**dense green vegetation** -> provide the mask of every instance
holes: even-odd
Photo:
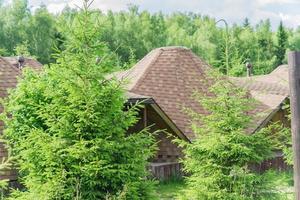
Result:
[[[198,55],[222,72],[234,75],[240,76],[245,74],[244,64],[247,59],[250,59],[254,67],[254,74],[262,74],[270,72],[278,65],[285,62],[285,53],[287,48],[300,49],[300,30],[291,30],[284,27],[281,22],[277,30],[273,31],[269,20],[263,20],[257,24],[251,24],[251,19],[245,19],[245,22],[241,25],[234,24],[226,28],[223,21],[199,14],[191,13],[175,13],[167,15],[160,13],[156,13],[152,14],[147,11],[140,11],[136,6],[130,6],[127,11],[117,12],[109,12],[105,14],[98,10],[93,10],[93,21],[101,23],[101,28],[98,32],[98,39],[106,43],[113,56],[117,58],[116,66],[126,67],[130,66],[149,52],[153,48],[170,45],[177,45],[186,46],[190,48]],[[28,7],[27,0],[13,0],[12,5],[2,5],[0,0],[0,55],[17,55],[16,47],[22,45],[27,47],[30,54],[36,56],[37,59],[43,63],[55,62],[55,58],[51,54],[55,52],[55,48],[64,49],[64,42],[68,36],[65,30],[74,28],[74,18],[78,13],[77,9],[65,8],[61,14],[53,15],[48,12],[45,6],[42,6],[33,12]]]
[[[242,76],[245,72],[244,62],[250,59],[254,66],[254,74],[270,73],[277,65],[284,63],[287,48],[300,49],[300,31],[289,30],[280,23],[277,31],[272,31],[269,19],[252,26],[247,18],[243,24],[223,28],[216,19],[191,13],[176,13],[165,15],[161,13],[151,14],[146,11],[141,12],[134,5],[124,12],[109,12],[105,14],[98,10],[87,10],[89,1],[85,0],[84,9],[78,10],[67,8],[59,15],[51,15],[44,6],[33,12],[29,9],[26,0],[13,0],[12,5],[0,5],[0,54],[5,56],[16,55],[35,56],[39,61],[49,64],[40,74],[25,68],[23,78],[19,83],[17,88],[11,91],[9,98],[5,103],[5,111],[2,116],[6,125],[4,136],[12,150],[11,157],[18,168],[23,189],[12,191],[7,198],[23,200],[30,199],[77,199],[156,199],[152,181],[147,179],[148,174],[146,167],[155,150],[155,139],[146,129],[134,134],[127,134],[127,129],[136,123],[139,105],[127,105],[124,90],[125,83],[107,78],[107,74],[121,68],[128,68],[152,49],[160,46],[175,45],[187,46],[224,74]],[[286,137],[287,132],[276,125],[265,128],[252,135],[247,134],[246,129],[252,119],[246,114],[255,104],[242,89],[234,87],[221,76],[212,71],[209,75],[213,82],[203,82],[210,90],[211,95],[196,94],[195,99],[211,114],[202,116],[186,107],[186,111],[193,117],[193,131],[199,136],[191,143],[176,141],[184,148],[185,158],[183,162],[187,175],[184,184],[180,183],[160,185],[163,189],[157,191],[158,198],[199,199],[215,200],[222,199],[234,200],[271,199],[283,199],[282,192],[273,186],[275,174],[265,173],[257,173],[251,169],[251,165],[259,163],[273,156],[273,151],[282,148],[282,141],[290,142]],[[4,187],[6,182],[1,182],[0,187]],[[274,129],[280,130],[275,135]]]
[[[191,199],[212,200],[245,200],[282,199],[282,195],[273,187],[271,177],[268,172],[258,173],[251,169],[251,165],[259,164],[263,161],[274,157],[273,152],[284,147],[290,135],[288,131],[276,124],[270,126],[262,129],[253,134],[247,134],[247,128],[254,119],[255,122],[255,116],[250,116],[246,113],[255,107],[255,103],[251,98],[247,98],[247,93],[241,89],[233,86],[228,80],[214,72],[209,72],[208,76],[215,82],[201,80],[201,84],[209,88],[209,92],[214,95],[208,95],[204,93],[196,93],[195,97],[201,106],[211,114],[207,115],[197,113],[187,107],[187,111],[193,119],[193,130],[197,135],[196,139],[191,143],[177,140],[182,145],[185,156],[183,162],[185,171],[191,176],[186,177],[187,183],[187,187],[181,195],[179,199],[187,200]]]
[[[108,50],[103,43],[98,40],[97,33],[100,24],[93,22],[92,13],[87,10],[89,1],[86,0],[83,10],[77,14],[74,20],[74,29],[68,31],[68,37],[64,43],[64,51],[57,53],[56,62],[42,72],[38,73],[28,69],[19,83],[17,88],[12,91],[5,105],[5,112],[3,116],[6,126],[4,133],[7,142],[12,149],[11,157],[19,170],[19,180],[24,186],[23,190],[12,191],[8,199],[30,200],[34,199],[45,200],[58,199],[63,200],[130,199],[152,199],[153,189],[153,182],[146,179],[148,172],[146,168],[149,158],[153,155],[155,147],[154,135],[146,130],[127,135],[128,128],[137,123],[137,115],[140,105],[127,105],[122,82],[112,79],[104,78],[113,66],[110,59],[105,59]]]
[[[291,171],[288,171],[284,172],[274,172],[268,173],[268,178],[272,179],[271,180],[272,189],[281,193],[281,200],[292,200],[294,199],[293,190],[293,175]],[[174,200],[185,191],[187,187],[187,184],[182,180],[172,180],[174,181],[163,182],[157,185],[157,195],[159,199],[164,200]]]
[[[159,199],[162,200],[168,200],[175,199],[186,186],[186,185],[183,179],[177,179],[173,180],[160,182],[157,186],[156,192]]]

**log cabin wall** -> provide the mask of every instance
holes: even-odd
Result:
[[[278,152],[273,152],[275,153],[275,157],[269,160],[267,160],[258,165],[253,166],[253,169],[257,171],[262,172],[267,170],[272,169],[280,171],[292,170],[292,166],[289,165],[285,162],[283,154],[281,151],[276,151]],[[290,121],[288,118],[289,113],[287,109],[280,108],[274,115],[271,119],[267,124],[267,126],[273,123],[279,122],[279,123],[283,124],[284,127],[286,127],[290,128]]]
[[[139,120],[137,124],[129,129],[129,133],[133,133],[141,130],[146,126],[150,127],[150,131],[153,132],[158,131],[156,134],[157,148],[158,146],[157,151],[155,155],[151,160],[150,162],[155,163],[157,163],[178,162],[179,158],[183,157],[182,149],[176,144],[171,141],[176,137],[176,134],[171,129],[168,125],[150,105],[146,105],[139,113]]]

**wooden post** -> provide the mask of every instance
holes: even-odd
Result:
[[[144,128],[148,127],[147,126],[147,108],[145,104],[144,109],[143,116]]]
[[[300,51],[296,52],[297,51],[293,51],[288,54],[289,76],[290,95],[291,115],[291,119],[292,137],[293,145],[294,165],[294,184],[295,194],[296,200],[300,200]]]

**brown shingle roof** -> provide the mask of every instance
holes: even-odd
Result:
[[[38,71],[42,69],[42,64],[36,60],[31,58],[25,58],[24,67],[29,67],[35,69],[33,70],[38,70]],[[4,57],[2,58],[8,62],[8,63],[17,68],[18,68],[18,57]]]
[[[270,74],[257,76],[247,77],[233,77],[230,79],[238,85],[241,86],[250,91],[251,95],[256,99],[266,105],[271,109],[275,109],[287,98],[289,94],[288,77],[288,65],[281,65],[272,72]]]
[[[194,135],[191,129],[190,122],[190,118],[182,111],[184,107],[189,107],[200,113],[205,113],[204,109],[200,107],[198,103],[193,100],[192,95],[195,91],[205,92],[207,88],[201,86],[200,80],[206,79],[205,71],[210,68],[207,64],[198,57],[189,49],[182,47],[164,47],[153,50],[132,68],[126,71],[120,72],[116,74],[117,78],[121,79],[125,78],[129,80],[128,88],[128,92],[140,95],[148,96],[154,99],[155,101],[177,126],[189,139],[193,139]]]
[[[259,113],[256,118],[254,122],[254,127],[252,127],[253,132],[254,131],[259,128],[264,126],[271,118],[280,108],[289,95],[288,76],[288,65],[282,65],[278,67],[273,71],[269,74],[265,75],[254,76],[248,77],[232,77],[230,78],[236,85],[244,88],[249,91],[252,97],[257,100],[258,104],[253,113]]]
[[[16,87],[17,82],[17,78],[20,74],[21,76],[21,71],[18,67],[18,62],[16,57],[0,57],[0,97],[2,98],[7,96],[7,91],[8,89]],[[39,71],[40,70],[42,69],[42,64],[35,60],[29,58],[25,58],[24,68],[25,67],[29,67]]]
[[[191,108],[197,112],[203,114],[207,113],[197,102],[193,100],[192,95],[196,90],[202,93],[207,93],[207,85],[200,84],[202,80],[207,80],[206,72],[210,69],[210,66],[198,57],[189,49],[182,47],[162,47],[152,51],[130,69],[125,71],[114,73],[118,79],[128,79],[129,83],[127,87],[128,92],[134,96],[142,96],[151,97],[162,109],[170,118],[181,131],[184,134],[191,140],[195,137],[190,125],[190,117],[181,110],[185,107]],[[283,101],[288,96],[287,77],[287,66],[281,66],[268,75],[236,78],[236,77],[229,78],[238,86],[245,88],[257,101],[256,108],[249,113],[255,116],[253,122],[248,129],[249,132],[255,131],[259,126],[265,122],[272,113]]]
[[[20,74],[20,70],[19,69],[14,67],[4,59],[0,57],[0,97],[2,98],[7,96],[7,90],[16,86],[17,80],[17,76],[21,75]]]

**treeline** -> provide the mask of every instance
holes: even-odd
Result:
[[[268,73],[281,64],[286,62],[285,53],[287,49],[300,49],[300,29],[296,30],[288,29],[281,22],[276,31],[273,31],[269,20],[263,20],[253,26],[250,19],[245,19],[242,25],[235,24],[225,27],[226,21],[213,18],[193,13],[175,13],[168,15],[161,13],[150,13],[146,11],[139,11],[138,7],[132,6],[126,11],[104,13],[98,10],[93,11],[94,21],[102,25],[97,33],[99,40],[105,44],[110,59],[116,66],[127,68],[143,57],[152,49],[163,46],[179,45],[189,47],[199,56],[225,74],[240,76],[246,74],[245,63],[250,61],[254,68],[253,74],[263,74]],[[63,12],[57,15],[50,14],[44,5],[34,11],[28,8],[28,0],[13,0],[12,4],[8,5],[0,4],[0,55],[5,56],[24,54],[35,56],[41,62],[45,64],[56,61],[53,57],[57,48],[61,50],[64,46],[64,42],[68,36],[69,31],[77,27],[73,19],[78,14],[77,10],[66,7]]]

